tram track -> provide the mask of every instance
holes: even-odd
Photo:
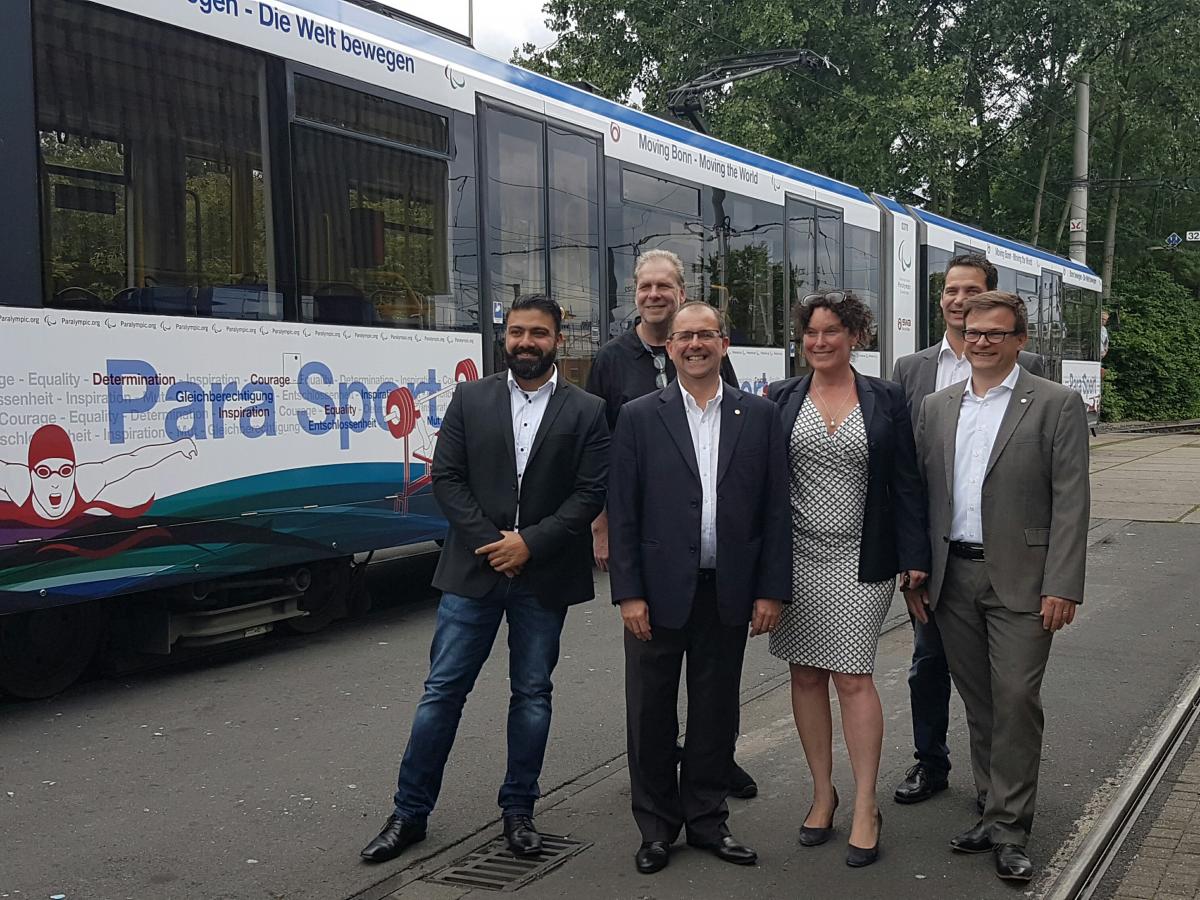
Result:
[[[1100,434],[1138,435],[1179,434],[1200,433],[1200,419],[1194,419],[1171,422],[1116,423],[1108,427],[1101,426],[1098,430]]]
[[[1139,761],[1130,771],[1123,785],[1098,819],[1069,864],[1052,884],[1044,896],[1045,900],[1090,900],[1100,889],[1111,866],[1121,852],[1163,778],[1200,717],[1200,669],[1197,669],[1168,712],[1162,724]]]

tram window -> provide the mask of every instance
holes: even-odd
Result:
[[[293,134],[297,252],[305,318],[328,324],[429,329],[455,326],[456,301],[450,296],[449,281],[447,208],[448,174],[446,161],[375,143],[297,125]]]
[[[563,307],[565,344],[559,357],[566,376],[576,384],[585,384],[590,366],[599,348],[601,307],[600,302],[599,158],[596,140],[549,126],[547,130],[547,148],[549,168],[549,203],[551,296]]]
[[[786,320],[783,281],[784,239],[780,207],[714,189],[714,215],[717,229],[726,228],[727,233],[711,243],[709,300],[727,313],[734,345],[777,346],[783,344]]]
[[[1063,286],[1064,339],[1063,358],[1073,360],[1099,361],[1100,357],[1100,297],[1099,293],[1078,287]]]
[[[1040,338],[1040,324],[1041,318],[1039,294],[1039,276],[1018,273],[1016,281],[1016,292],[1024,301],[1026,305],[1029,339],[1030,346],[1026,348],[1035,353],[1042,352]]]
[[[629,169],[623,171],[622,196],[625,201],[637,203],[687,216],[695,216],[699,215],[700,191],[696,187]]]
[[[257,319],[282,318],[282,307],[269,261],[266,186],[262,158],[262,62],[253,53],[142,19],[63,0],[39,0],[35,4],[35,56],[47,305],[60,308]]]
[[[808,294],[817,291],[843,287],[843,218],[840,210],[821,207],[788,197],[785,205],[787,253],[788,257],[791,298],[793,304]]]
[[[196,284],[218,284],[228,279],[228,272],[266,272],[265,221],[265,212],[261,202],[235,214],[233,207],[236,198],[246,196],[248,192],[233,182],[238,178],[250,178],[257,186],[263,182],[263,173],[257,169],[244,170],[218,160],[189,156],[185,160],[185,244],[187,255],[187,269]],[[243,215],[251,226],[234,231],[233,222]],[[213,303],[221,301],[219,291]]]
[[[1009,267],[996,265],[998,276],[998,290],[1016,294],[1017,272]]]
[[[816,289],[821,290],[842,287],[842,261],[843,251],[842,216],[839,210],[834,210],[818,207],[816,219]]]
[[[816,285],[815,268],[816,222],[816,208],[812,205],[789,198],[785,204],[787,249],[790,271],[790,288],[793,304],[814,290]]]
[[[104,298],[111,298],[126,287],[128,264],[125,226],[126,218],[127,177],[124,146],[112,141],[84,141],[74,135],[42,132],[39,137],[43,174],[43,198],[47,281],[63,299],[73,298],[74,308],[101,309]]]
[[[948,262],[954,254],[943,249],[927,245],[923,249],[923,269],[926,280],[925,320],[923,324],[928,336],[926,347],[941,341],[945,331],[945,324],[941,309],[941,297],[944,286]]]
[[[495,298],[506,306],[519,295],[541,293],[546,290],[546,216],[543,194],[545,190],[545,159],[541,124],[525,117],[489,110],[487,114],[486,152],[487,160],[488,251],[490,274]]]
[[[294,79],[295,114],[297,118],[333,127],[341,131],[374,137],[444,154],[449,154],[449,120],[445,116],[306,76],[297,73]]]
[[[438,303],[439,329],[478,331],[480,324],[479,259],[479,235],[475,146],[475,119],[470,116],[455,116],[454,120],[455,136],[453,157],[449,163],[449,222],[451,285],[453,298],[448,304]]]
[[[633,272],[637,257],[650,249],[664,249],[674,252],[681,258],[684,269],[686,294],[690,298],[705,297],[707,277],[703,261],[705,249],[705,229],[698,215],[686,215],[641,205],[620,202],[623,193],[619,186],[622,177],[635,173],[610,159],[606,172],[608,205],[606,221],[609,267],[610,336],[617,336],[632,326],[637,316],[633,278]]]
[[[879,334],[881,310],[880,236],[878,232],[852,225],[847,223],[844,228],[845,245],[844,252],[844,285],[846,289],[854,291],[871,310],[875,318],[875,328],[860,350],[874,351],[879,349]]]

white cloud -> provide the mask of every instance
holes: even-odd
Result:
[[[544,47],[552,42],[557,36],[544,26],[545,15],[542,11],[543,0],[474,0],[474,28],[475,46],[482,52],[506,62],[511,57],[513,49],[528,41],[532,42],[539,47]]]

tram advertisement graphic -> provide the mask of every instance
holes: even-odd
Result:
[[[1100,411],[1101,395],[1101,363],[1092,361],[1063,360],[1061,364],[1062,383],[1081,394],[1089,414],[1098,415]]]
[[[232,572],[431,538],[445,529],[430,492],[430,466],[442,417],[458,382],[479,378],[480,335],[311,325],[12,310],[0,314],[0,613],[22,606],[13,597],[33,591],[74,599],[130,591],[195,576],[195,571]]]

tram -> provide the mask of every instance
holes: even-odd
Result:
[[[456,385],[497,370],[504,310],[515,295],[546,290],[565,308],[562,375],[582,385],[599,346],[633,321],[633,260],[647,248],[670,248],[685,261],[688,295],[718,304],[731,319],[733,362],[745,389],[757,393],[798,366],[789,326],[790,299],[829,286],[856,290],[873,308],[881,327],[855,361],[863,372],[887,375],[895,358],[938,339],[937,268],[959,244],[988,252],[1038,309],[1036,345],[1069,378],[1068,358],[1098,368],[1098,278],[1082,267],[742,149],[478,53],[467,44],[366,0],[24,0],[7,13],[0,51],[0,378],[0,690],[28,698],[58,691],[81,673],[117,619],[132,650],[156,653],[261,634],[279,624],[310,631],[353,607],[356,555],[442,537],[445,526],[430,493],[429,469],[441,416]]]

